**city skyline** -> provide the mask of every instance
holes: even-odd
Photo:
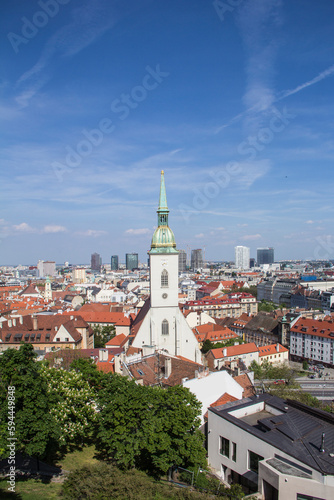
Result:
[[[139,261],[145,262],[156,223],[157,185],[161,169],[165,169],[170,219],[178,249],[204,248],[207,261],[234,260],[234,246],[248,246],[254,258],[258,247],[275,247],[275,259],[334,259],[333,210],[333,83],[334,71],[333,50],[334,4],[297,0],[291,4],[288,0],[224,2],[230,7],[223,11],[222,2],[129,0],[125,5],[115,1],[42,0],[32,3],[4,0],[0,25],[3,43],[3,76],[1,81],[0,106],[2,112],[1,157],[0,265],[31,264],[41,259],[63,262],[89,262],[89,255],[97,251],[107,263],[112,255],[124,255],[132,250],[139,253]]]

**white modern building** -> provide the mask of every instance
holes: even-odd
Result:
[[[56,276],[56,263],[53,261],[47,261],[39,260],[37,266],[38,272],[38,276],[41,277],[52,276]]]
[[[131,346],[138,348],[152,347],[156,350],[162,350],[172,355],[179,355],[198,363],[202,361],[201,353],[196,338],[179,308],[178,299],[178,276],[179,254],[177,250],[174,235],[168,224],[168,212],[164,176],[163,170],[161,176],[160,195],[158,212],[158,226],[153,235],[149,253],[150,265],[150,297],[138,315],[133,325],[134,339]]]
[[[243,246],[236,246],[235,249],[235,267],[238,269],[249,269],[250,267],[250,248]]]
[[[259,492],[263,500],[327,500],[334,497],[334,421],[332,416],[328,413],[291,400],[284,400],[266,393],[215,407],[210,407],[208,411],[208,461],[213,470],[228,482],[242,484],[250,493]]]

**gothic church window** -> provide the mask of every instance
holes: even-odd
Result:
[[[165,318],[162,322],[162,329],[161,331],[162,335],[168,335],[169,333],[169,324],[167,320]]]
[[[161,287],[165,287],[164,288],[168,287],[168,273],[166,269],[164,269],[161,274]]]

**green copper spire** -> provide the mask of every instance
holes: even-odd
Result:
[[[158,212],[157,210],[158,216],[158,226],[168,226],[168,217],[169,209],[168,211],[166,192],[164,176],[164,172],[162,169],[161,173],[160,192],[159,203]]]
[[[168,212],[167,201],[166,192],[164,176],[164,172],[162,169],[161,173],[160,192],[159,202],[159,206],[158,211],[163,210],[167,210]]]
[[[161,171],[160,193],[159,202],[159,206],[157,211],[158,215],[158,226],[154,233],[152,238],[151,249],[150,253],[177,253],[175,240],[173,232],[168,225],[168,216],[169,210],[168,210],[166,193],[164,176],[164,172]]]

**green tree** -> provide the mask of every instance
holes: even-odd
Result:
[[[99,420],[96,441],[96,446],[103,458],[112,460],[119,468],[126,469],[136,467],[158,476],[166,473],[169,468],[175,464],[184,466],[205,464],[205,451],[203,445],[203,436],[199,430],[200,421],[198,417],[200,412],[200,404],[190,391],[180,386],[164,389],[160,387],[147,387],[138,385],[118,376],[114,376],[105,381],[105,388],[99,392]]]
[[[272,302],[271,302],[264,300],[260,300],[262,301],[258,303],[258,311],[271,312],[277,309],[277,306]]]
[[[50,368],[44,366],[41,372],[42,376],[47,384],[49,397],[51,405],[50,412],[62,430],[59,442],[61,446],[70,446],[82,444],[89,437],[91,428],[97,418],[97,414],[95,408],[95,392],[84,378],[83,374],[74,370],[66,371],[62,369]]]
[[[254,378],[258,380],[260,380],[264,379],[265,375],[265,373],[262,367],[254,360],[253,360],[250,365],[250,370],[254,372]]]
[[[15,405],[14,409],[15,421],[16,450],[38,458],[43,458],[54,453],[58,447],[58,440],[60,436],[60,429],[55,419],[50,413],[51,405],[48,395],[47,384],[41,373],[41,363],[35,361],[35,354],[31,344],[22,344],[19,349],[7,349],[0,357],[0,450],[3,457],[8,456],[8,438],[10,437],[7,424],[8,420],[8,387],[15,387]]]
[[[205,500],[213,497],[186,489],[181,489],[165,484],[160,483],[148,476],[143,472],[133,469],[126,471],[119,470],[111,464],[101,463],[85,466],[72,472],[63,484],[62,491],[62,499],[69,500],[85,499],[90,500],[152,500]]]
[[[203,342],[203,344],[201,350],[202,353],[205,354],[209,351],[215,347],[213,343],[209,340],[208,339]]]
[[[99,371],[94,361],[90,358],[78,358],[73,361],[70,365],[70,369],[78,373],[82,374],[84,380],[87,381],[90,386],[95,389],[98,389],[102,387],[102,380],[107,376],[103,372]]]
[[[97,348],[104,348],[106,343],[115,336],[116,333],[115,328],[112,324],[108,326],[96,326],[93,328],[94,334],[94,347]]]

